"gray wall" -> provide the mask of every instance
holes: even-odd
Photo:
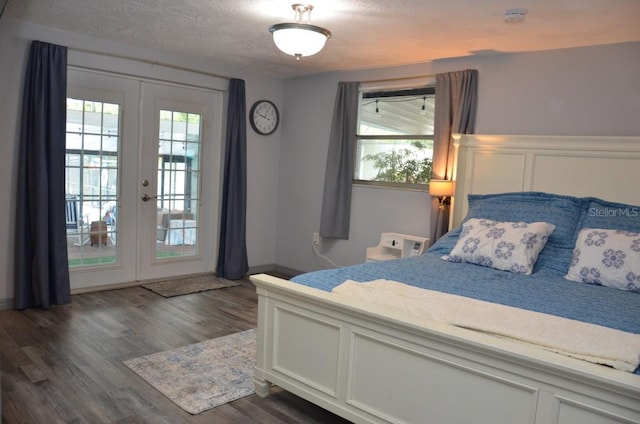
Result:
[[[419,76],[467,68],[479,69],[479,102],[477,133],[492,133],[614,135],[640,135],[640,43],[635,43],[534,53],[467,57],[399,67],[323,74],[287,80],[265,77],[257,73],[224,65],[213,60],[186,58],[31,25],[20,24],[3,19],[0,30],[0,141],[3,150],[0,159],[0,191],[5,208],[0,208],[0,308],[13,296],[13,234],[16,168],[20,99],[28,45],[34,39],[66,45],[72,48],[106,52],[176,64],[213,73],[246,79],[248,105],[259,99],[271,99],[281,108],[281,127],[270,137],[261,137],[248,130],[248,211],[247,234],[249,265],[254,268],[269,267],[274,264],[291,269],[305,271],[322,268],[326,263],[314,255],[311,248],[312,233],[318,230],[326,154],[336,86],[338,81],[349,80],[370,81]],[[428,234],[430,198],[423,192],[354,187],[351,234],[349,241],[322,241],[322,252],[337,264],[344,265],[363,262],[365,247],[377,244],[381,231],[392,231],[420,235]],[[182,83],[203,83],[212,79],[178,71],[160,70],[163,78]],[[138,73],[142,64],[121,64]]]
[[[311,248],[312,235],[319,227],[325,160],[337,81],[369,81],[430,75],[442,72],[471,68],[479,70],[479,97],[476,133],[491,134],[600,135],[640,135],[640,43],[621,44],[518,54],[506,54],[449,59],[402,67],[323,74],[286,81],[284,91],[285,124],[282,130],[280,162],[278,233],[276,260],[279,265],[301,271],[309,271],[324,267],[327,262],[316,257]],[[346,241],[322,241],[321,252],[339,266],[363,262],[366,247],[377,244],[381,232],[390,231],[427,236],[430,216],[429,199],[426,193],[359,187],[354,187],[350,239]]]
[[[283,80],[220,64],[214,60],[194,59],[142,49],[33,25],[27,25],[3,19],[0,25],[0,139],[2,150],[0,157],[0,192],[4,207],[0,208],[0,308],[10,306],[10,300],[13,296],[13,254],[15,213],[11,205],[15,204],[15,192],[17,169],[14,165],[18,154],[19,121],[22,92],[22,83],[30,41],[39,40],[69,46],[69,63],[102,69],[107,66],[121,72],[181,83],[198,85],[226,90],[227,80],[194,73],[96,55],[92,56],[72,50],[88,50],[139,58],[181,66],[210,73],[245,79],[248,106],[259,99],[270,99],[282,109]],[[251,266],[275,263],[276,226],[279,170],[278,171],[280,130],[268,137],[258,136],[249,129],[247,135],[248,167],[248,193],[247,234],[248,254]]]

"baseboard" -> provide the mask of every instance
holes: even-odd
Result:
[[[119,289],[132,287],[139,286],[145,282],[134,281],[130,282],[121,283],[100,285],[91,287],[87,287],[75,288],[70,290],[71,295],[74,295],[90,293],[103,291]]]
[[[303,271],[296,270],[294,269],[279,265],[275,265],[275,269],[274,270],[275,272],[287,275],[291,277],[304,273]]]
[[[266,264],[262,265],[250,266],[249,269],[248,274],[250,275],[255,274],[266,273],[274,271],[275,271],[276,264]]]
[[[275,264],[268,264],[264,265],[253,266],[249,268],[249,274],[257,274],[261,273],[272,274],[276,274],[279,276],[289,278],[298,275],[302,273],[301,271],[279,265]]]
[[[7,298],[3,299],[0,299],[0,310],[4,310],[13,309],[14,305],[14,299],[12,298]]]

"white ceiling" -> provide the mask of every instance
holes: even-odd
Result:
[[[2,18],[28,22],[137,46],[203,56],[231,64],[251,67],[269,75],[288,77],[330,71],[401,65],[454,57],[505,52],[519,52],[616,43],[640,40],[640,0],[309,0],[314,6],[310,23],[329,29],[334,34],[321,53],[298,61],[278,51],[273,44],[268,28],[272,23],[293,22],[292,0],[9,0]],[[525,22],[520,24],[508,24],[503,21],[504,11],[516,7],[528,9]]]

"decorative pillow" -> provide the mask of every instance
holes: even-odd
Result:
[[[449,255],[445,255],[441,258],[454,262],[466,262],[526,275],[531,274],[540,252],[544,247],[555,227],[552,223],[540,222],[527,223],[523,222],[504,222],[473,218],[464,223],[459,239]]]
[[[572,281],[607,286],[629,291],[640,292],[640,233],[618,230],[586,228],[580,231],[569,270],[565,278]]]
[[[565,275],[569,266],[576,240],[587,210],[590,198],[583,198],[539,192],[515,192],[507,193],[476,195],[472,194],[468,195],[468,212],[464,221],[474,218],[482,218],[496,221],[519,222],[547,222],[555,226],[546,246],[540,253],[536,268],[544,267],[550,269],[555,274],[561,277]],[[454,247],[462,230],[461,225],[441,238],[431,247],[430,251],[442,255],[448,254]]]

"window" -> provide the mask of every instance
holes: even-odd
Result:
[[[102,264],[112,264],[116,262],[113,246],[116,241],[116,210],[119,186],[118,181],[121,106],[117,104],[69,97],[67,101],[65,191],[67,202],[67,227],[69,266],[74,267],[90,266]],[[98,244],[99,249],[85,249],[85,245],[92,246]],[[90,238],[100,232],[104,237]]]
[[[199,114],[165,110],[160,110],[159,150],[158,163],[158,206],[162,208],[186,212],[193,212],[198,208],[192,207],[200,201],[198,194],[198,187],[200,170],[198,170],[200,150],[201,118]]]
[[[431,178],[433,147],[435,86],[412,89],[377,91],[363,91],[360,98],[357,131],[357,144],[354,182],[387,186],[424,188]]]

